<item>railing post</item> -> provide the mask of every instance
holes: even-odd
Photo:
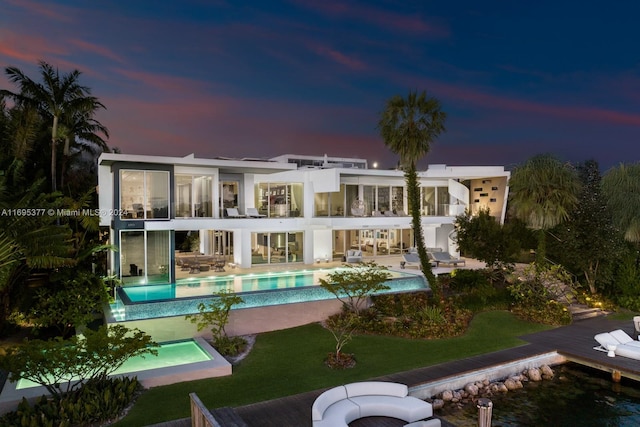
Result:
[[[491,427],[492,411],[492,407],[493,405],[490,399],[486,398],[481,398],[477,400],[478,416],[478,427]]]

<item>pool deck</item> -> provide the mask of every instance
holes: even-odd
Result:
[[[514,348],[404,372],[395,373],[371,380],[393,381],[407,384],[411,391],[427,384],[448,379],[452,380],[472,371],[499,368],[514,361],[529,359],[556,352],[566,361],[575,362],[608,372],[618,371],[622,377],[640,381],[640,364],[637,360],[621,357],[608,357],[606,353],[593,349],[597,344],[593,337],[598,333],[621,328],[631,335],[634,329],[632,319],[621,321],[602,316],[578,321],[570,325],[520,337],[527,343]],[[305,393],[229,409],[223,411],[228,417],[229,413],[237,415],[247,427],[268,427],[309,426],[311,417],[311,407],[315,398],[325,390],[316,390]],[[380,417],[373,417],[354,421],[350,427],[400,427],[406,423],[396,419]],[[167,427],[190,426],[189,418],[154,425]],[[243,425],[231,422],[222,424],[222,427]]]

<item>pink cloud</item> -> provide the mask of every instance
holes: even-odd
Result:
[[[314,52],[319,55],[329,59],[354,71],[361,71],[366,69],[367,65],[363,62],[357,59],[348,56],[336,50],[329,47],[316,44],[317,45],[310,47]]]
[[[99,45],[88,42],[84,40],[74,38],[67,41],[71,44],[83,50],[103,57],[121,64],[126,62],[121,56],[117,54],[112,50],[104,46]]]
[[[27,13],[39,15],[45,18],[67,23],[73,22],[70,11],[74,10],[56,3],[47,4],[29,0],[4,0],[14,7],[18,7],[24,9]]]
[[[0,54],[13,60],[25,61],[34,64],[39,60],[54,55],[64,55],[68,52],[64,47],[46,38],[34,36],[27,33],[20,33],[5,29],[0,29]]]
[[[517,111],[540,115],[584,121],[599,121],[616,124],[640,126],[640,115],[594,107],[561,105],[538,102],[498,95],[478,90],[474,88],[457,84],[452,84],[430,79],[413,78],[409,80],[399,76],[400,80],[404,82],[413,80],[421,87],[430,88],[431,93],[436,92],[443,99],[452,99],[478,107],[502,110],[510,112]]]
[[[388,10],[373,7],[369,5],[365,6],[358,5],[351,2],[346,3],[328,0],[319,2],[311,0],[294,0],[295,3],[323,14],[335,17],[342,17],[367,22],[381,28],[396,31],[415,33],[430,34],[437,37],[449,37],[449,30],[441,25],[427,22],[418,16],[399,13]]]

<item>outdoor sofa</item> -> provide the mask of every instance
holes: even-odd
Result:
[[[356,250],[350,249],[352,250],[348,250],[345,257],[345,261],[348,263],[357,263],[362,262],[363,258],[362,251],[360,250]]]
[[[312,406],[312,427],[348,427],[348,424],[357,419],[365,417],[378,416],[397,418],[409,422],[412,426],[437,427],[441,425],[440,420],[435,418],[424,421],[419,421],[433,417],[432,404],[408,395],[408,387],[401,383],[368,381],[349,384],[332,388],[322,393],[314,402]]]

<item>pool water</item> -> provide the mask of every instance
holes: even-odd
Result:
[[[161,368],[172,367],[194,363],[208,361],[212,359],[211,355],[204,350],[193,340],[179,341],[162,343],[156,349],[158,352],[157,356],[149,354],[142,356],[142,355],[130,358],[117,370],[112,375],[123,374]],[[17,384],[16,389],[24,389],[34,387],[39,387],[40,385],[25,379],[20,379]]]
[[[132,303],[155,301],[206,296],[225,290],[241,293],[299,288],[318,285],[321,279],[326,279],[328,275],[343,268],[328,269],[305,270],[285,272],[273,272],[257,274],[230,275],[222,276],[213,276],[206,278],[188,278],[179,280],[173,284],[157,284],[122,287],[123,291]],[[406,277],[411,276],[407,273],[390,272],[391,278]]]
[[[637,382],[623,378],[621,383],[612,383],[610,374],[573,363],[554,367],[555,374],[554,379],[535,383],[531,382],[525,383],[524,388],[503,394],[495,395],[490,398],[493,404],[492,417],[492,426],[516,427],[557,426],[640,426],[640,388]],[[477,426],[478,410],[473,404],[461,410],[447,409],[434,414],[459,427]]]
[[[199,313],[198,304],[211,302],[212,294],[223,289],[229,289],[235,292],[243,299],[242,303],[235,305],[233,309],[251,308],[334,299],[334,295],[319,286],[319,279],[338,269],[322,269],[260,274],[233,275],[198,279],[182,280],[175,284],[158,285],[129,286],[118,289],[116,301],[109,307],[114,321],[122,321],[139,320]],[[392,277],[386,283],[390,288],[377,294],[413,291],[428,288],[424,276],[408,273],[389,271]]]

